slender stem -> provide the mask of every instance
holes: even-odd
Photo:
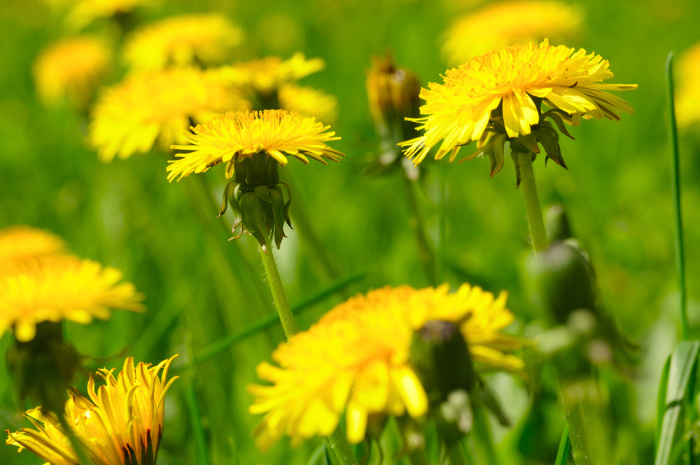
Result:
[[[532,152],[523,153],[518,152],[517,155],[523,193],[533,248],[535,252],[543,250],[548,247],[548,242],[541,209],[532,163]]]
[[[479,462],[488,465],[497,465],[500,463],[494,448],[490,425],[488,421],[488,413],[482,406],[476,406],[473,411],[473,421],[474,423],[472,433],[477,454],[480,458]]]
[[[410,217],[410,225],[414,231],[420,259],[425,271],[425,273],[431,285],[437,285],[436,274],[436,259],[427,238],[424,228],[424,223],[418,203],[415,191],[414,184],[403,172],[401,175],[406,192],[406,198],[408,202]]]
[[[671,148],[672,166],[672,175],[671,179],[673,192],[674,209],[675,217],[675,234],[676,256],[677,274],[680,290],[680,311],[681,315],[680,327],[681,339],[685,341],[688,337],[689,327],[687,311],[687,300],[685,268],[684,240],[682,218],[681,193],[680,162],[677,128],[675,114],[674,89],[672,72],[673,64],[673,53],[670,53],[667,60],[666,67],[667,94],[669,121],[669,139]]]
[[[562,435],[556,459],[555,461],[555,465],[567,465],[568,458],[571,453],[571,444],[568,425],[565,425]]]
[[[349,443],[347,441],[341,428],[337,428],[327,439],[332,450],[333,449],[338,459],[339,465],[358,465],[358,462]]]
[[[68,439],[77,457],[79,465],[90,465],[94,462],[90,460],[85,451],[84,446],[68,423],[63,412],[54,412],[58,418],[64,433]]]
[[[438,162],[437,165],[438,178],[437,182],[438,192],[437,206],[438,226],[438,243],[436,248],[435,271],[435,281],[440,284],[444,281],[446,238],[446,217],[445,213],[446,195],[446,175],[445,168],[446,162]]]
[[[266,243],[264,248],[260,247],[260,252],[270,288],[277,311],[287,339],[298,331],[296,323],[292,313],[276,263],[270,241],[268,237],[265,238]]]
[[[185,396],[187,407],[188,409],[197,452],[197,464],[207,465],[210,463],[207,448],[208,448],[207,444],[206,435],[201,424],[201,417],[193,384],[190,382],[186,388]]]

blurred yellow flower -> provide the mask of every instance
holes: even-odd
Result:
[[[88,129],[89,143],[98,149],[100,158],[104,161],[111,161],[114,157],[127,158],[133,154],[147,152],[157,143],[163,149],[167,149],[171,144],[184,141],[183,133],[191,124],[205,121],[217,114],[230,110],[246,108],[246,103],[238,98],[218,81],[211,78],[208,73],[192,68],[184,68],[134,75],[102,93],[92,112],[92,120]]]
[[[325,122],[334,121],[337,111],[337,101],[335,97],[309,87],[300,87],[294,84],[297,80],[321,70],[326,65],[322,59],[315,59],[307,60],[302,53],[297,53],[288,60],[283,60],[279,57],[273,56],[220,68],[217,72],[222,81],[231,86],[245,99],[249,101],[252,109],[257,111],[280,109],[298,113],[302,116],[314,117]]]
[[[232,48],[243,40],[243,31],[237,27],[224,15],[211,13],[213,14],[191,14],[172,17],[144,27],[134,33],[125,45],[125,59],[130,68],[135,71],[159,70],[171,66],[181,67],[195,65],[205,66],[225,62]]]
[[[97,19],[109,18],[120,14],[129,13],[142,6],[148,6],[160,3],[160,0],[68,0],[66,3],[72,4],[69,12],[66,18],[66,23],[72,28],[76,30],[82,29]]]
[[[126,359],[122,370],[115,379],[113,370],[101,369],[96,374],[106,382],[96,390],[95,381],[91,373],[88,385],[88,399],[74,389],[69,390],[69,399],[65,405],[65,421],[71,427],[93,463],[113,465],[155,465],[164,426],[164,397],[170,386],[178,377],[167,380],[168,370],[175,356],[153,367],[149,364],[139,363],[136,367],[131,357]],[[25,415],[33,424],[36,429],[24,428],[14,433],[7,431],[8,437],[5,443],[18,446],[20,451],[26,449],[52,465],[76,465],[78,459],[56,415],[50,412],[43,413],[40,407],[26,411]]]
[[[505,46],[519,43],[538,42],[545,38],[556,41],[565,41],[575,36],[579,31],[584,15],[581,7],[553,1],[505,1],[486,5],[479,10],[457,20],[447,33],[447,39],[441,51],[450,64],[457,65],[465,62],[474,57]]]
[[[697,84],[700,80],[700,43],[697,43],[685,52],[680,58],[678,62],[676,101],[676,114],[679,127],[686,128],[694,124],[700,123],[700,85]]]
[[[49,232],[23,225],[19,225],[6,228],[0,231],[0,267],[11,266],[19,262],[61,253],[65,250],[65,243],[61,238]]]
[[[42,51],[35,61],[33,72],[37,91],[42,101],[47,104],[53,104],[67,97],[77,108],[86,108],[90,101],[96,87],[108,69],[112,56],[112,51],[104,41],[96,37],[88,36],[79,36],[61,40],[52,44]]]
[[[0,336],[12,326],[17,341],[25,342],[34,339],[37,324],[44,321],[57,322],[61,320],[68,320],[84,324],[90,322],[93,318],[106,319],[110,316],[109,310],[118,308],[137,311],[143,308],[140,302],[144,297],[135,290],[133,284],[126,282],[119,283],[122,277],[121,272],[111,267],[103,267],[95,262],[64,255],[48,255],[43,257],[14,263],[5,263],[0,270]]]
[[[443,84],[430,83],[428,89],[422,89],[420,95],[426,102],[421,108],[422,117],[414,120],[422,124],[417,128],[425,130],[425,135],[399,144],[407,147],[403,152],[417,164],[421,162],[432,148],[442,141],[435,158],[439,159],[449,152],[451,162],[461,147],[487,135],[489,124],[499,123],[509,138],[530,134],[532,127],[541,123],[541,102],[562,115],[567,123],[577,125],[581,118],[620,119],[619,113],[634,111],[625,101],[607,92],[637,89],[637,84],[605,84],[601,81],[613,77],[608,61],[593,53],[589,54],[583,49],[577,50],[564,46],[552,46],[546,39],[539,45],[514,45],[476,57],[457,68],[446,71]]]
[[[227,162],[227,178],[233,177],[233,162],[264,152],[283,166],[288,163],[288,156],[293,156],[305,163],[309,163],[309,157],[326,164],[325,159],[337,161],[345,155],[327,146],[325,142],[341,139],[332,132],[325,132],[330,128],[312,118],[307,118],[281,110],[267,110],[260,112],[230,112],[218,116],[192,129],[192,133],[187,134],[187,140],[190,145],[172,145],[173,149],[187,151],[186,153],[175,153],[179,160],[170,161],[168,179],[182,178],[194,173],[201,173],[222,162]]]
[[[410,348],[413,332],[428,321],[438,319],[459,323],[473,359],[495,366],[517,370],[522,368],[522,360],[500,351],[518,346],[516,339],[498,332],[512,322],[514,317],[505,307],[506,293],[494,300],[493,294],[465,284],[456,293],[450,294],[448,285],[417,290],[407,286],[380,289],[350,299],[331,310],[307,331],[296,334],[276,349],[272,356],[278,366],[263,362],[257,368],[258,377],[272,385],[250,385],[249,390],[255,398],[249,412],[265,415],[256,432],[258,446],[264,449],[285,434],[291,436],[293,444],[316,435],[330,435],[335,429],[344,410],[349,442],[358,443],[364,439],[369,418],[387,415],[420,417],[427,412],[428,402],[425,391],[411,365]]]

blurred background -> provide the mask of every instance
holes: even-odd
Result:
[[[86,357],[89,368],[120,366],[126,354],[153,364],[179,352],[172,372],[181,377],[168,394],[159,465],[197,463],[192,421],[201,422],[211,464],[305,464],[322,441],[317,438],[292,451],[284,440],[264,455],[253,446],[252,432],[259,419],[249,414],[246,386],[255,380],[255,369],[285,337],[279,325],[270,326],[193,366],[193,357],[219,338],[240,332],[274,313],[271,296],[263,284],[264,272],[251,236],[229,243],[216,207],[186,195],[191,178],[168,184],[163,156],[155,152],[105,164],[85,142],[87,117],[66,103],[46,106],[38,99],[31,73],[35,59],[48,43],[76,32],[64,21],[70,0],[2,0],[0,10],[0,228],[23,223],[62,235],[76,254],[118,268],[146,297],[146,313],[114,312],[111,320],[83,326],[67,323],[67,336]],[[324,265],[308,242],[291,229],[276,256],[293,307],[351,277],[352,283],[307,305],[297,319],[304,329],[336,304],[353,294],[386,285],[431,285],[419,260],[401,176],[368,174],[380,151],[367,102],[365,80],[372,56],[391,51],[397,63],[413,70],[424,84],[440,81],[449,64],[440,52],[448,28],[460,17],[489,3],[475,0],[353,0],[197,1],[173,0],[146,4],[132,13],[137,24],[146,24],[178,13],[222,12],[246,32],[243,42],[232,51],[230,63],[276,54],[286,59],[297,51],[326,60],[326,69],[304,79],[303,83],[337,96],[339,113],[331,128],[343,139],[331,145],[347,155],[340,163],[304,165],[293,160],[279,172],[294,183],[292,211],[301,204],[331,266]],[[700,3],[693,0],[643,0],[636,2],[594,0],[576,3],[585,14],[579,34],[565,45],[597,52],[610,61],[615,83],[638,83],[639,90],[618,94],[637,110],[620,121],[586,121],[570,130],[576,141],[562,138],[562,150],[570,171],[537,158],[535,168],[542,204],[564,203],[576,235],[589,250],[596,268],[603,303],[624,334],[641,345],[641,367],[631,379],[610,382],[610,397],[620,398],[616,442],[629,464],[646,463],[653,445],[656,393],[661,366],[676,343],[678,289],[675,271],[669,153],[665,106],[664,63],[670,50],[680,54],[699,39]],[[511,330],[518,334],[535,316],[524,295],[518,273],[524,255],[530,253],[522,193],[516,190],[513,162],[507,157],[503,171],[491,179],[487,159],[446,166],[446,281],[454,286],[467,281],[493,292],[509,291],[509,307],[520,319]],[[525,459],[528,440],[556,450],[564,418],[554,401],[542,413],[545,426],[528,433],[522,422],[529,404],[527,384],[502,373],[489,379],[515,426],[497,433],[505,463],[540,463],[536,453]],[[699,327],[700,251],[700,184],[700,132],[697,127],[681,132],[682,176],[691,325]],[[416,190],[429,241],[437,241],[436,201],[438,194],[434,159],[427,159]],[[84,25],[82,30],[104,36],[114,47],[115,60],[103,85],[115,84],[124,76],[119,25],[108,17]],[[0,361],[0,428],[13,430],[25,426],[5,364]],[[35,464],[41,460],[9,446],[0,447],[0,463]],[[225,184],[221,169],[204,173],[218,200]],[[194,421],[185,399],[194,392],[200,416]],[[10,333],[0,338],[0,353],[12,343]],[[85,387],[84,373],[74,384]]]

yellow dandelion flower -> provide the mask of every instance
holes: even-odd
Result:
[[[127,158],[133,154],[148,152],[156,143],[164,149],[177,142],[184,142],[183,133],[193,122],[201,122],[225,111],[245,108],[245,103],[205,72],[195,69],[186,68],[167,70],[133,76],[103,92],[93,110],[88,135],[89,142],[98,149],[100,158],[104,161],[111,161],[114,157]]]
[[[561,46],[552,46],[545,40],[539,45],[514,45],[476,57],[457,68],[447,71],[443,84],[430,83],[428,89],[422,89],[420,95],[427,103],[421,107],[421,113],[426,116],[415,120],[425,132],[423,136],[401,143],[407,156],[419,164],[434,146],[442,142],[436,156],[438,160],[449,152],[451,162],[461,147],[490,134],[489,125],[494,125],[493,132],[502,133],[509,138],[527,135],[539,124],[543,124],[541,102],[551,108],[555,116],[575,126],[583,118],[610,119],[619,120],[619,113],[634,111],[625,101],[607,92],[637,89],[637,84],[606,84],[601,81],[613,77],[608,61],[596,54]]]
[[[243,38],[243,31],[237,27],[225,16],[218,14],[189,14],[169,18],[147,26],[135,32],[125,45],[125,59],[132,70],[139,71],[159,70],[171,66],[210,65],[224,62],[233,47],[239,44]]]
[[[122,370],[115,379],[114,370],[101,369],[96,373],[106,383],[98,388],[91,373],[88,385],[88,398],[82,396],[77,390],[71,389],[65,407],[65,419],[84,448],[93,463],[115,465],[155,465],[164,426],[164,396],[177,377],[167,380],[168,370],[175,356],[153,367],[149,364],[139,363],[136,367],[131,356],[125,360]],[[78,463],[78,458],[67,437],[59,420],[54,413],[45,413],[39,408],[29,410],[24,414],[36,428],[24,428],[14,433],[7,430],[7,444],[19,447],[19,451],[26,449],[52,465],[73,465]]]
[[[312,118],[306,118],[281,110],[267,110],[262,112],[229,112],[218,116],[192,129],[192,133],[187,134],[187,140],[190,145],[172,145],[173,149],[188,151],[184,153],[176,153],[178,160],[170,161],[168,179],[181,178],[193,173],[201,173],[222,162],[227,162],[227,178],[233,177],[233,162],[247,158],[262,152],[267,154],[283,166],[288,163],[288,156],[292,156],[308,164],[310,157],[325,164],[325,159],[337,161],[345,155],[327,146],[326,142],[341,139],[332,132],[327,132],[330,126],[326,126]]]
[[[279,88],[279,99],[280,109],[286,110],[292,113],[296,113],[304,117],[314,117],[320,121],[327,122],[331,122],[335,120],[337,116],[337,99],[333,96],[307,86],[299,86],[295,84],[286,84]]]
[[[335,429],[344,410],[349,442],[356,443],[364,440],[368,419],[387,415],[420,417],[427,412],[428,402],[425,391],[411,365],[410,348],[413,332],[431,320],[440,319],[458,323],[468,343],[470,352],[475,360],[516,370],[522,368],[522,361],[500,351],[517,346],[516,340],[498,332],[513,320],[513,316],[505,307],[505,293],[496,300],[491,294],[465,284],[453,295],[447,286],[417,290],[407,286],[380,289],[350,299],[331,310],[307,331],[296,334],[276,349],[272,356],[277,365],[264,362],[257,367],[258,376],[272,385],[252,385],[248,389],[255,398],[249,412],[265,415],[256,433],[258,445],[264,449],[285,434],[291,436],[294,444],[315,435],[330,435]]]
[[[296,53],[288,60],[283,60],[279,57],[272,56],[257,60],[235,64],[236,65],[220,68],[221,77],[227,80],[232,84],[251,93],[267,93],[278,89],[283,85],[300,79],[323,69],[326,63],[320,58],[307,60],[303,53]]]
[[[456,65],[463,63],[474,57],[505,46],[518,43],[538,42],[546,38],[558,41],[568,40],[578,34],[584,15],[581,7],[553,1],[510,1],[486,5],[479,10],[457,20],[447,33],[447,38],[442,50],[443,54],[449,63]]]
[[[42,257],[50,255],[62,253],[65,248],[65,243],[61,238],[51,233],[38,229],[26,226],[19,225],[0,230],[0,266],[4,267],[23,261]]]
[[[680,58],[678,62],[678,85],[676,93],[676,113],[678,125],[685,128],[700,122],[700,87],[698,83],[700,80],[700,43],[697,43],[684,53]]]
[[[110,267],[103,267],[96,262],[63,255],[51,255],[13,264],[4,264],[0,273],[0,336],[9,328],[13,327],[16,339],[24,343],[34,338],[37,324],[44,321],[57,322],[61,320],[68,320],[84,324],[90,322],[93,318],[106,319],[110,316],[109,310],[119,308],[137,311],[142,309],[140,302],[144,296],[136,292],[132,283],[120,282],[122,275],[120,271]]]
[[[70,99],[76,106],[83,107],[87,106],[95,88],[108,69],[112,54],[111,50],[105,42],[99,38],[88,36],[80,36],[58,41],[46,48],[35,61],[33,72],[38,94],[43,102],[47,104],[52,104],[66,97]]]
[[[109,18],[120,14],[129,13],[142,6],[150,6],[159,3],[159,0],[70,0],[71,8],[66,18],[66,23],[71,27],[77,30],[82,29],[94,21],[100,19]]]

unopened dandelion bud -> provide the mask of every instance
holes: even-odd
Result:
[[[446,400],[451,393],[458,390],[471,390],[474,386],[476,377],[467,344],[457,324],[447,321],[433,320],[427,322],[423,327],[414,332],[411,347],[411,361],[425,389],[431,403],[438,403]]]
[[[473,418],[472,403],[469,395],[467,391],[461,389],[451,392],[445,401],[440,404],[435,416],[438,435],[448,446],[453,444],[460,440],[466,434],[471,432],[473,424]]]
[[[563,205],[559,204],[553,204],[547,208],[544,214],[545,226],[549,240],[553,242],[566,240],[572,237],[572,233],[568,217]]]
[[[551,319],[558,324],[566,324],[572,312],[578,309],[595,310],[596,296],[596,288],[594,270],[583,253],[578,249],[566,243],[556,242],[547,249],[529,257],[526,263],[526,269],[528,284],[534,303],[548,312]]]

